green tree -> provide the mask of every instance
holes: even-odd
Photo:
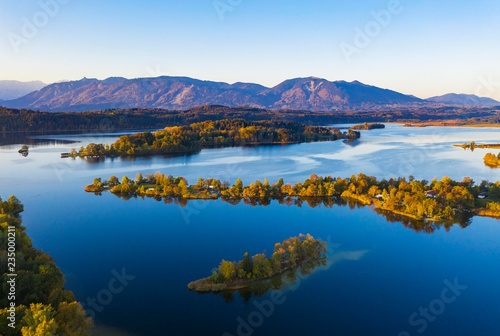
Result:
[[[94,187],[99,188],[99,190],[102,186],[101,178],[95,178],[93,182]]]
[[[249,254],[250,253],[246,252],[242,261],[242,268],[245,273],[247,276],[247,277],[252,274],[253,268],[253,262],[251,258],[250,259]]]
[[[136,174],[136,183],[142,183],[143,179],[143,177],[142,172],[141,174],[140,172]]]
[[[96,157],[100,156],[104,156],[106,153],[104,146],[105,145],[99,144],[91,143],[85,148],[84,153],[87,156]]]
[[[69,336],[90,336],[93,323],[91,319],[87,317],[85,312],[82,306],[77,302],[68,303],[62,301],[58,308],[57,313],[55,316],[55,320],[58,325],[58,334]]]
[[[114,176],[111,176],[108,182],[110,186],[115,186],[115,185],[119,184],[119,181],[117,177],[113,175]]]
[[[272,265],[270,261],[265,255],[266,254],[257,254],[252,257],[253,265],[252,274],[254,278],[263,278],[271,276],[273,273],[273,269]]]
[[[238,178],[235,183],[235,185],[234,185],[236,190],[241,194],[243,191],[243,183],[241,179],[242,178]]]

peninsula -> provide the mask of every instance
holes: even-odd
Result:
[[[415,180],[412,176],[408,179],[402,177],[378,180],[374,177],[363,174],[353,175],[349,178],[334,178],[330,176],[322,177],[312,174],[309,179],[295,184],[287,183],[281,178],[273,185],[266,179],[244,186],[241,179],[237,179],[234,185],[211,178],[205,179],[201,178],[191,186],[185,178],[169,176],[158,172],[144,176],[138,172],[135,181],[125,176],[120,181],[114,175],[106,182],[97,177],[93,183],[85,187],[85,191],[97,193],[109,191],[120,197],[127,198],[141,196],[169,199],[175,198],[180,200],[197,199],[219,199],[232,204],[236,204],[243,200],[253,205],[267,205],[272,200],[277,200],[281,203],[294,204],[296,199],[353,199],[362,204],[388,211],[417,220],[434,221],[454,220],[464,215],[480,215],[500,218],[500,181],[493,183],[486,181],[477,184],[467,176],[461,181],[455,181],[448,177],[444,177],[440,180],[434,179],[430,182],[425,180]]]
[[[257,282],[265,280],[289,270],[294,269],[304,264],[321,257],[326,251],[326,243],[320,240],[315,239],[309,234],[304,235],[302,234],[297,237],[292,237],[274,245],[274,251],[271,257],[267,257],[265,253],[257,254],[250,258],[248,252],[245,253],[243,259],[235,262],[222,260],[218,268],[214,269],[211,276],[188,283],[188,289],[199,292],[210,292],[233,291],[248,287]]]
[[[122,136],[112,145],[92,143],[78,150],[74,149],[69,153],[65,153],[64,157],[88,157],[93,158],[122,156],[192,154],[204,149],[215,148],[266,145],[282,145],[308,142],[331,141],[342,139],[354,140],[360,137],[360,133],[352,130],[345,132],[330,127],[308,126],[299,123],[280,121],[246,121],[242,119],[207,121],[195,123],[188,126],[175,126],[152,132],[145,132]]]

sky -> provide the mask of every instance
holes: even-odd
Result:
[[[289,78],[313,76],[333,80],[354,80],[424,98],[451,92],[475,94],[500,100],[500,0],[461,1],[457,0],[239,0],[37,0],[2,0],[0,4],[0,80],[41,81],[48,83],[86,78],[127,77],[186,76],[200,79],[227,82],[253,82],[272,87]]]

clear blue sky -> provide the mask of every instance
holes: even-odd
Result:
[[[291,77],[315,76],[333,80],[354,80],[424,97],[452,92],[477,93],[500,100],[500,0],[459,1],[455,0],[401,0],[386,24],[375,23],[373,13],[388,9],[390,1],[372,0],[183,0],[35,0],[2,0],[0,11],[0,79],[41,80],[47,83],[91,77],[102,79],[112,76],[121,76],[129,78],[165,75],[179,75],[231,83],[236,81],[255,82],[271,87]],[[361,39],[355,43],[358,28],[364,32],[368,26],[371,30],[368,44]],[[53,12],[42,7],[41,3],[64,2]],[[341,47],[348,45],[356,48],[349,61]],[[28,27],[35,24],[35,32]],[[218,13],[214,4],[221,6]]]

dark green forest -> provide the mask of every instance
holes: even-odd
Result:
[[[246,107],[203,106],[181,111],[157,109],[109,109],[100,111],[76,112],[49,112],[13,109],[5,108],[0,106],[0,134],[20,133],[35,134],[110,132],[121,130],[154,129],[161,129],[166,126],[185,125],[208,120],[237,119],[243,119],[248,121],[267,120],[291,121],[309,125],[322,125],[347,123],[382,122],[408,122],[459,119],[466,123],[498,123],[500,119],[499,111],[493,108],[458,108],[454,107],[418,108],[406,108],[389,110],[341,111],[316,112],[291,110],[270,110]]]

